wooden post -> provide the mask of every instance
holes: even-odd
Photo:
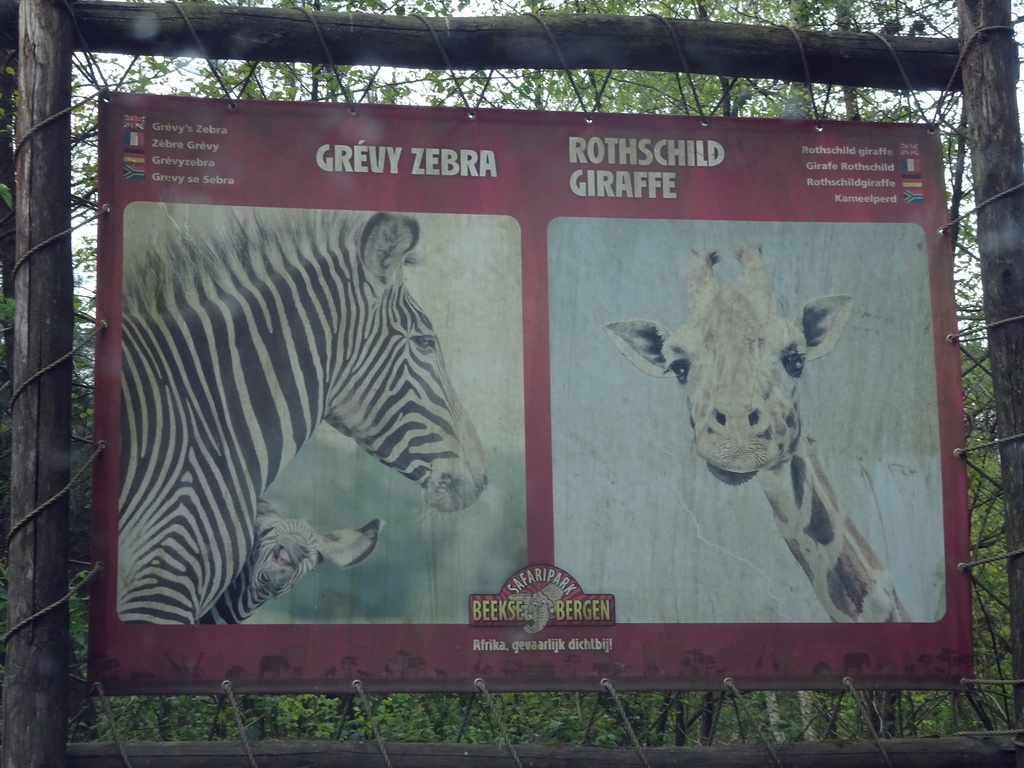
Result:
[[[800,48],[787,28],[681,19],[667,21],[685,50],[685,67],[666,24],[656,18],[587,13],[544,15],[544,24],[529,16],[428,18],[433,34],[418,17],[346,12],[302,12],[301,8],[191,3],[177,7],[172,3],[81,0],[73,6],[83,44],[95,53],[121,53],[146,56],[195,56],[197,35],[209,57],[240,60],[327,63],[326,49],[336,65],[375,65],[419,69],[464,69],[563,69],[563,59],[570,69],[618,69],[690,72],[725,77],[754,77],[806,83],[805,62],[816,83],[904,90],[908,79],[913,88],[938,90],[948,86],[959,54],[955,40],[914,36],[886,37],[887,44],[870,33],[800,29]],[[17,15],[18,0],[0,0],[0,43]],[[901,68],[894,66],[893,55],[899,57]],[[549,33],[559,42],[553,46]]]
[[[644,759],[653,768],[740,768],[780,764],[790,768],[878,768],[887,764],[874,741],[833,741],[829,742],[789,742],[773,745],[776,761],[764,743],[672,748],[645,748]],[[884,749],[890,764],[902,768],[1003,768],[1012,762],[1012,747],[1006,738],[946,737],[886,740]],[[278,768],[380,768],[384,765],[378,746],[372,742],[350,741],[257,741],[250,744],[257,765]],[[238,741],[155,743],[134,743],[123,745],[131,765],[155,768],[248,768],[252,765]],[[505,768],[512,764],[507,750],[501,745],[437,743],[388,743],[385,749],[395,765],[411,768]],[[641,765],[633,747],[618,747],[518,745],[516,750],[524,764],[536,768],[630,768]],[[69,745],[68,768],[125,768],[117,744],[77,743]]]
[[[978,238],[985,316],[989,329],[989,357],[992,374],[995,408],[1000,450],[1007,547],[1010,552],[1024,549],[1024,421],[1024,319],[1024,227],[1024,191],[1017,191],[984,206],[978,213]],[[1024,182],[1016,92],[1019,66],[1017,45],[1013,33],[1010,0],[959,0],[960,24],[963,49],[963,89],[970,136],[976,201],[980,204]],[[1024,555],[1009,559],[1010,646],[1013,657],[1012,678],[1024,679]],[[1014,686],[1017,727],[1024,727],[1024,685]],[[1024,749],[1018,749],[1017,766],[1024,766]]]
[[[37,379],[32,377],[70,352],[72,344],[73,271],[70,250],[70,131],[72,20],[65,4],[52,0],[23,0],[20,7],[19,80],[16,224],[15,323],[13,384],[12,537],[9,546],[8,633],[4,695],[4,767],[9,768],[60,768],[66,765],[68,666],[68,622],[66,604],[46,611],[67,593],[68,502],[66,494],[20,528],[26,518],[64,488],[69,479],[71,363],[68,359]]]

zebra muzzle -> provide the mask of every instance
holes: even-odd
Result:
[[[433,471],[427,476],[423,485],[423,498],[426,504],[432,508],[444,512],[454,512],[468,507],[474,503],[486,487],[487,478],[485,473],[476,474],[466,470],[461,471],[449,470],[447,471]]]
[[[278,566],[285,567],[292,567],[294,564],[289,554],[284,547],[279,547],[275,553],[274,557],[274,561]]]

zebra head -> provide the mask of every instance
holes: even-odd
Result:
[[[448,376],[439,340],[430,321],[405,286],[404,270],[419,239],[419,228],[414,218],[378,212],[366,222],[359,237],[357,258],[362,280],[362,316],[351,320],[357,325],[349,329],[342,377],[329,405],[326,422],[355,440],[363,449],[421,486],[425,504],[444,513],[469,507],[484,489],[487,481],[482,447],[472,424],[461,409]]]

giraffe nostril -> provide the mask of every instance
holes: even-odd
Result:
[[[714,409],[714,415],[715,419],[719,425],[726,425],[727,421],[726,415],[717,409]]]
[[[755,426],[759,423],[760,419],[760,412],[757,408],[748,414],[748,422],[750,426]]]

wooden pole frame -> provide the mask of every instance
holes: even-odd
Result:
[[[1012,745],[1007,738],[948,737],[931,739],[890,739],[884,740],[885,760],[876,742],[789,742],[767,746],[763,743],[644,749],[644,757],[650,768],[737,768],[776,765],[772,751],[785,768],[874,768],[888,764],[906,768],[1002,768],[1012,756]],[[252,742],[252,751],[257,765],[278,768],[379,768],[384,765],[378,745],[370,742],[290,741],[286,742]],[[140,743],[123,746],[132,765],[154,768],[250,768],[251,764],[242,746],[238,741],[167,743]],[[499,745],[389,743],[386,748],[393,765],[409,768],[505,768],[513,764],[509,752]],[[536,768],[632,768],[642,764],[634,747],[616,747],[519,745],[515,749],[523,764]],[[117,744],[69,744],[68,768],[125,768]]]
[[[958,0],[963,51],[964,103],[970,137],[975,196],[979,206],[977,228],[984,312],[989,331],[988,348],[991,372],[1000,452],[1007,552],[1024,551],[1024,190],[1024,172],[1016,89],[1019,76],[1018,47],[1015,38],[1010,0]],[[1024,557],[1017,555],[1008,560],[1010,616],[1010,644],[1017,728],[1024,728],[1024,600]],[[1024,748],[1017,748],[1017,766],[1024,768]],[[1015,188],[1018,192],[1002,196]]]
[[[816,83],[900,90],[960,88],[956,67],[960,50],[955,39],[880,35],[842,31],[792,30],[785,26],[765,27],[716,22],[586,14],[529,15],[473,18],[434,18],[225,6],[203,3],[135,3],[82,1],[73,5],[81,45],[96,53],[315,63],[320,64],[385,66],[416,69],[454,70],[595,68],[679,72],[727,77],[753,77],[806,83],[808,76]],[[17,15],[18,0],[0,0],[0,47],[13,28]]]
[[[23,0],[20,12],[18,134],[16,157],[15,333],[12,378],[12,433],[11,536],[8,546],[8,619],[4,695],[4,768],[60,768],[66,764],[69,638],[67,607],[68,495],[62,493],[70,478],[72,364],[68,354],[72,347],[74,283],[70,244],[71,180],[70,104],[71,96],[72,19],[65,5],[47,0]]]

